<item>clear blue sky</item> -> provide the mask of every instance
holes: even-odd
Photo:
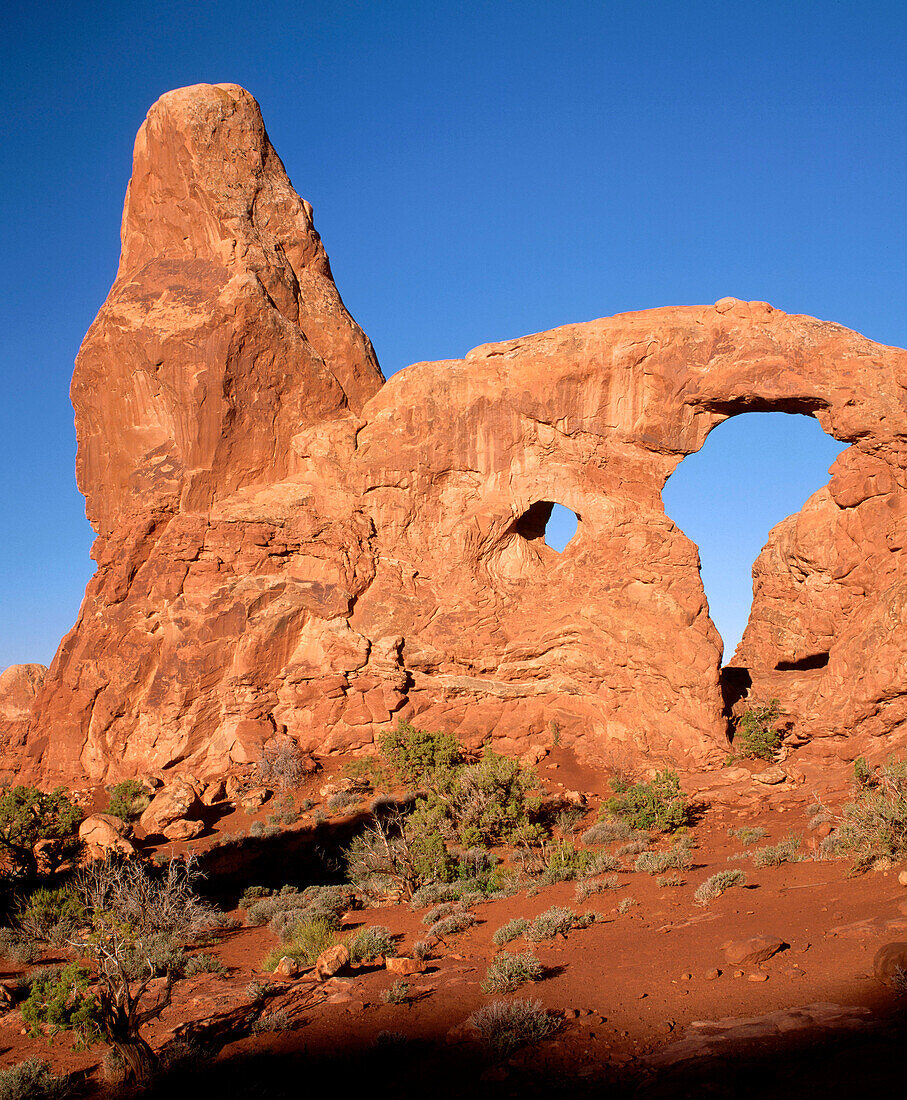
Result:
[[[344,301],[371,337],[387,375],[416,360],[458,357],[477,344],[627,310],[737,296],[842,322],[881,342],[906,345],[905,270],[907,5],[871,2],[662,2],[456,3],[204,2],[13,4],[5,0],[0,48],[0,166],[3,190],[0,343],[2,486],[0,548],[0,664],[50,660],[60,636],[72,625],[91,566],[87,553],[91,538],[73,476],[75,442],[67,390],[73,357],[116,272],[120,212],[135,132],[152,101],[169,88],[203,81],[242,83],[260,100],[269,132],[298,190],[312,202]],[[824,481],[830,454],[807,440],[802,454],[768,478],[770,489],[809,469],[808,485],[779,501],[751,542],[741,548],[726,608],[705,578],[713,612],[727,639],[749,604],[749,567],[770,527]],[[707,471],[689,506],[698,532],[673,503],[668,512],[706,549],[710,511],[714,533],[735,527],[767,448],[742,458],[731,445],[733,499],[715,507],[707,462],[738,421],[717,430],[700,457]]]

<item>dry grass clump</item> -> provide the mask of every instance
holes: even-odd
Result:
[[[517,918],[513,918],[497,929],[493,936],[494,943],[498,946],[502,946],[521,936],[525,935],[530,926],[530,922],[526,918],[521,917]]]
[[[521,1047],[541,1041],[555,1032],[559,1026],[559,1021],[545,1013],[540,1001],[517,1000],[507,1002],[499,1001],[488,1005],[471,1016],[469,1021],[478,1031],[485,1043],[501,1057],[506,1057]]]
[[[699,904],[704,906],[721,895],[726,890],[735,886],[743,886],[747,880],[743,871],[727,869],[719,872],[705,880],[696,890],[694,894],[694,900]]]

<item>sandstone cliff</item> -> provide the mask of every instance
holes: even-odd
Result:
[[[904,442],[907,353],[873,343],[840,326],[737,300],[621,315],[476,349],[463,360],[416,364],[384,383],[370,344],[342,306],[308,205],[293,192],[250,95],[234,85],[199,86],[164,95],[139,132],[124,216],[122,260],[116,281],[80,352],[72,385],[79,445],[78,478],[95,531],[97,572],[39,693],[27,740],[32,769],[47,776],[115,777],[182,765],[204,774],[257,757],[264,739],[283,730],[318,752],[362,748],[400,715],[516,752],[559,734],[593,762],[639,753],[690,763],[721,761],[726,745],[718,636],[708,616],[695,547],[665,515],[660,492],[675,466],[729,416],[758,409],[809,413],[850,448],[838,458],[830,485],[774,531],[757,565],[753,618],[734,661],[736,689],[780,696],[803,738],[837,738],[852,748],[871,736],[897,743],[907,702],[907,645],[899,628],[907,578],[907,453]],[[578,533],[562,556],[541,538],[552,501],[578,513]]]

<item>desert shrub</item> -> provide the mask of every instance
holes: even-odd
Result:
[[[871,767],[863,756],[858,756],[853,762],[853,768],[854,782],[859,789],[866,789],[875,786],[879,770],[878,768]]]
[[[637,904],[636,899],[629,896],[624,898],[623,898],[617,907],[617,911],[620,915],[624,915]]]
[[[740,826],[742,827],[728,829],[728,836],[738,838],[746,847],[750,846],[758,840],[765,838],[768,834],[764,828],[756,826]]]
[[[635,863],[635,870],[652,874],[660,874],[672,868],[679,868],[683,862],[686,862],[685,855],[685,850],[678,849],[663,851],[646,851],[639,854]]]
[[[631,837],[633,830],[625,820],[619,818],[612,820],[602,820],[595,823],[582,834],[582,840],[585,845],[594,846],[610,843],[616,840],[625,840]]]
[[[291,1030],[293,1025],[287,1012],[282,1010],[277,1010],[263,1013],[252,1023],[250,1030],[252,1034],[258,1034]]]
[[[13,869],[33,878],[37,873],[37,863],[33,848],[40,840],[49,840],[54,843],[44,849],[43,856],[53,869],[77,854],[81,845],[76,832],[83,816],[82,810],[70,800],[68,793],[61,786],[48,794],[30,786],[16,785],[8,789],[0,795],[0,849]]]
[[[413,956],[418,959],[425,960],[431,957],[434,945],[428,941],[420,940],[413,943]]]
[[[568,842],[564,841],[550,849],[545,867],[542,874],[543,881],[549,884],[565,881],[572,881],[586,874],[595,860],[595,854],[586,849],[577,849]]]
[[[675,887],[682,886],[685,880],[677,871],[673,871],[671,874],[658,876],[655,883],[660,887]]]
[[[648,839],[637,838],[620,845],[617,850],[616,855],[618,857],[629,855],[637,855],[648,849]]]
[[[775,726],[782,713],[777,699],[772,699],[766,704],[757,705],[745,712],[736,722],[736,731],[733,742],[735,751],[739,754],[752,759],[772,760],[781,744],[782,734]]]
[[[402,979],[398,979],[387,989],[382,994],[382,999],[385,1003],[397,1005],[401,1005],[407,1003],[409,994],[409,983]]]
[[[253,980],[247,984],[244,991],[246,998],[250,1001],[254,1003],[264,1000],[273,988],[271,983],[258,980]]]
[[[577,903],[582,902],[592,895],[619,888],[619,880],[617,875],[610,875],[599,878],[586,879],[578,883],[575,890],[574,898]]]
[[[289,937],[282,946],[270,952],[261,964],[264,971],[273,971],[284,956],[289,957],[301,965],[308,966],[314,964],[322,952],[340,942],[340,938],[336,925],[323,918],[300,921],[295,925]]]
[[[518,954],[501,951],[489,966],[480,988],[485,993],[507,994],[514,991],[521,985],[529,981],[535,982],[541,980],[545,970],[537,957],[530,952]]]
[[[766,846],[753,852],[752,857],[755,868],[761,868],[778,866],[786,862],[796,862],[803,859],[798,850],[801,844],[801,838],[791,832],[786,839],[775,845]]]
[[[68,1078],[59,1076],[53,1073],[49,1064],[45,1061],[37,1059],[30,1059],[21,1063],[0,1071],[0,1100],[60,1100],[72,1094]]]
[[[151,793],[138,779],[128,779],[110,788],[107,813],[128,822],[140,816],[150,803],[151,799]]]
[[[434,906],[423,915],[422,919],[422,923],[426,925],[432,925],[443,918],[448,916],[455,912],[462,910],[462,905],[458,902],[444,902]]]
[[[393,1052],[406,1045],[409,1041],[409,1037],[400,1032],[394,1032],[383,1030],[377,1034],[375,1041],[376,1048]]]
[[[463,911],[454,913],[435,922],[428,930],[428,936],[438,940],[445,940],[449,937],[464,931],[476,923],[476,916],[470,912]]]
[[[437,827],[437,822],[426,821],[424,812],[417,811],[409,815],[397,811],[377,819],[352,841],[344,853],[348,878],[358,892],[367,897],[378,899],[390,895],[411,899],[420,887],[430,883],[452,879],[456,872],[456,863]]]
[[[382,753],[390,766],[403,783],[421,784],[431,779],[436,779],[439,774],[451,770],[461,763],[462,757],[460,746],[453,735],[419,730],[400,718],[397,728],[381,736],[379,742]]]
[[[360,800],[360,795],[353,791],[346,790],[339,791],[330,796],[326,804],[327,811],[331,813],[340,813],[350,809],[358,804]]]
[[[556,828],[564,836],[575,834],[587,811],[579,806],[571,806],[560,811],[557,815],[555,821]]]
[[[205,973],[214,973],[220,975],[226,975],[228,971],[223,962],[215,956],[208,953],[200,953],[186,959],[183,966],[183,975],[188,978]]]
[[[527,838],[530,832],[541,838],[542,830],[530,820],[540,810],[541,800],[532,793],[537,784],[536,776],[517,761],[488,750],[479,763],[459,768],[444,775],[428,796],[427,811],[437,814],[438,826],[465,847],[481,844],[487,845]]]
[[[707,879],[695,890],[694,899],[699,905],[706,905],[711,901],[718,897],[729,888],[744,885],[746,881],[746,876],[742,871],[729,869],[718,872]]]
[[[238,902],[240,908],[248,910],[256,902],[264,898],[272,896],[278,892],[268,887],[260,886],[250,886],[245,889]],[[265,923],[264,920],[259,923]]]
[[[526,932],[526,938],[534,942],[555,938],[559,935],[565,938],[578,920],[577,914],[571,909],[558,906],[554,906],[535,918]]]
[[[35,961],[40,956],[40,951],[35,943],[23,937],[20,931],[10,928],[0,928],[0,956],[20,965],[27,965]]]
[[[305,772],[302,756],[296,741],[289,737],[275,737],[264,744],[257,765],[257,774],[260,781],[284,790],[298,786]]]
[[[853,801],[843,807],[843,820],[834,835],[841,850],[851,855],[857,870],[868,868],[877,859],[899,859],[907,855],[907,761],[891,761],[875,772]]]
[[[84,918],[84,908],[73,886],[64,886],[53,888],[40,887],[17,902],[14,913],[14,921],[23,939],[33,943],[50,943],[61,945],[65,943],[70,932]]]
[[[409,904],[413,910],[458,900],[463,894],[463,884],[459,881],[428,883],[416,890],[413,894]]]
[[[355,892],[349,886],[312,886],[300,891],[285,888],[280,893],[260,898],[252,903],[246,914],[246,925],[253,926],[268,923],[272,931],[281,936],[288,935],[298,922],[322,919],[328,921],[333,927],[339,927],[340,919],[355,903]]]
[[[478,1031],[483,1041],[503,1059],[521,1047],[541,1041],[555,1032],[559,1026],[559,1022],[544,1011],[540,1001],[516,1000],[507,1002],[495,1002],[479,1010],[470,1017],[470,1022]]]
[[[531,923],[525,918],[520,917],[518,918],[513,918],[497,929],[493,936],[494,943],[498,946],[502,946],[525,934]]]
[[[622,865],[620,858],[607,852],[599,852],[594,854],[584,873],[581,877],[586,878],[591,878],[607,873],[621,871]]]
[[[288,826],[298,821],[302,810],[302,803],[297,810],[292,794],[286,793],[275,800],[273,804],[273,812],[268,816],[267,821],[269,825]]]
[[[359,963],[372,961],[380,956],[387,957],[393,956],[397,954],[395,939],[387,928],[383,926],[370,926],[359,929],[348,942],[351,962]]]
[[[689,823],[689,812],[686,797],[680,788],[678,774],[668,769],[657,773],[650,782],[637,782],[631,785],[622,779],[611,779],[611,785],[615,795],[604,803],[602,809],[608,815],[623,819],[632,829],[672,832]]]
[[[279,835],[281,831],[280,827],[276,824],[269,824],[259,821],[254,821],[249,828],[249,836],[254,838],[267,839]]]

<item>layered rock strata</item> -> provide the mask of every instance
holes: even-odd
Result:
[[[297,196],[268,140],[254,99],[234,85],[197,86],[164,95],[139,131],[123,222],[123,251],[117,279],[79,354],[72,389],[78,437],[78,477],[97,536],[96,569],[74,630],[64,639],[36,701],[26,746],[35,773],[110,780],[155,769],[186,768],[203,775],[257,758],[266,739],[284,732],[318,753],[364,749],[398,715],[519,753],[559,736],[599,764],[632,755],[697,764],[722,760],[726,746],[719,638],[709,618],[694,546],[665,514],[660,492],[675,466],[729,416],[749,411],[806,412],[850,448],[836,461],[831,483],[775,531],[756,568],[756,600],[750,625],[736,657],[738,690],[778,694],[804,735],[900,740],[907,703],[907,647],[898,626],[907,588],[907,454],[904,437],[907,352],[874,344],[841,326],[738,300],[620,315],[475,349],[462,360],[416,364],[384,383],[369,342],[341,304],[308,204]],[[554,501],[577,512],[579,531],[562,555],[544,544],[545,521]]]

